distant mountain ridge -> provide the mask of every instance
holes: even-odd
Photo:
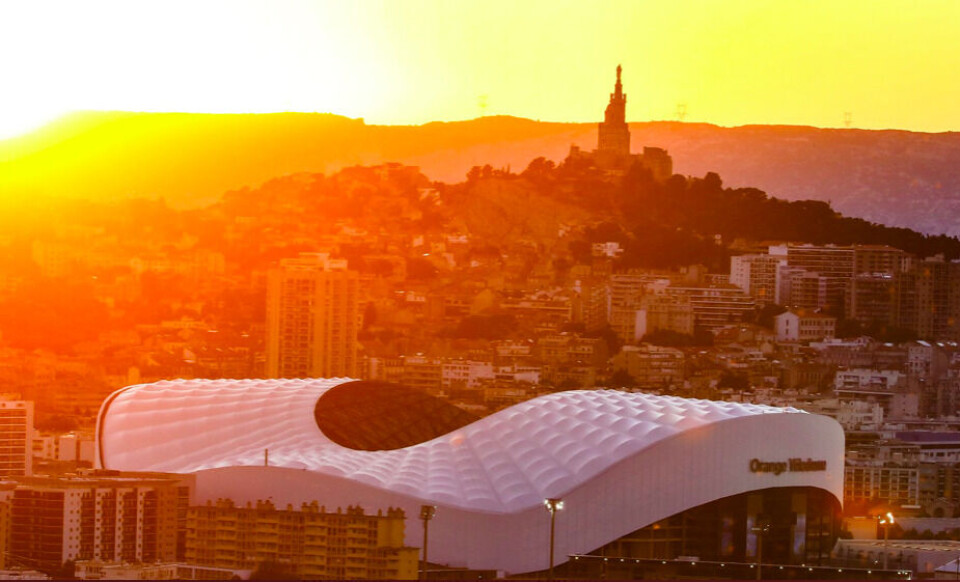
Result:
[[[259,184],[273,177],[300,172],[333,172],[344,167],[394,161],[418,166],[433,180],[461,182],[471,167],[485,164],[520,172],[532,159],[542,156],[560,162],[573,144],[589,150],[596,146],[596,123],[556,123],[501,116],[457,122],[437,122],[416,126],[381,126],[330,114],[287,113],[269,114],[215,114],[89,112],[70,115],[31,134],[0,142],[0,202],[35,196],[110,199],[133,197],[163,197],[176,208],[209,204],[227,190]],[[651,145],[667,149],[673,157],[675,173],[697,176],[716,171],[729,187],[757,187],[778,198],[826,200],[845,215],[934,234],[960,234],[960,133],[924,133],[783,126],[748,126],[725,128],[702,123],[650,122],[630,124],[634,152]]]

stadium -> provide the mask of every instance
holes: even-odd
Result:
[[[429,561],[434,564],[515,575],[548,569],[551,527],[557,566],[578,555],[646,559],[697,559],[745,563],[753,561],[761,543],[764,560],[785,564],[816,564],[826,559],[837,537],[842,496],[844,439],[841,427],[832,419],[794,409],[607,390],[578,390],[548,394],[478,418],[442,400],[396,385],[342,378],[294,380],[177,380],[131,386],[115,392],[102,405],[97,424],[98,465],[106,469],[196,474],[196,502],[228,497],[238,503],[268,499],[279,505],[318,500],[327,506],[400,507],[407,513],[406,544],[421,547],[424,526],[417,518],[423,505],[437,506],[429,527]],[[546,500],[563,500],[563,509],[552,514],[544,507]]]

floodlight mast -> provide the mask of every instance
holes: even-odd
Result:
[[[435,516],[436,510],[436,506],[430,505],[421,505],[420,518],[423,522],[423,559],[419,574],[419,579],[426,579],[427,575],[428,545],[428,525],[430,520]]]
[[[757,550],[757,566],[756,579],[761,581],[762,577],[761,571],[762,569],[762,558],[763,538],[764,534],[768,533],[770,529],[770,524],[759,524],[761,525],[751,527],[751,532],[757,534],[758,543]]]
[[[551,514],[550,533],[549,566],[549,579],[553,580],[554,574],[554,558],[555,536],[555,527],[556,513],[564,508],[563,500],[559,498],[548,498],[544,500],[544,505]]]
[[[878,516],[879,524],[883,526],[884,534],[883,559],[883,568],[885,571],[888,567],[889,530],[890,526],[895,523],[894,517],[891,512],[888,511],[885,515]]]

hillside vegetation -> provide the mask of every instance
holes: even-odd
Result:
[[[772,197],[757,188],[725,188],[720,175],[710,172],[700,179],[675,175],[666,182],[658,182],[643,168],[635,165],[619,183],[606,181],[595,169],[579,167],[566,163],[556,166],[543,158],[537,158],[520,175],[485,171],[453,189],[466,191],[451,202],[461,201],[455,212],[482,208],[472,222],[504,229],[490,240],[506,239],[518,229],[505,226],[524,223],[531,216],[537,216],[540,208],[551,209],[558,205],[582,209],[580,213],[564,213],[568,219],[591,220],[594,224],[585,232],[587,243],[618,242],[624,250],[617,267],[667,268],[701,263],[720,273],[727,270],[733,243],[779,241],[819,244],[871,244],[895,246],[921,257],[941,254],[948,259],[960,259],[960,239],[944,235],[927,235],[902,227],[889,227],[859,218],[843,216],[824,201],[788,201]],[[552,201],[550,205],[515,205],[514,200],[530,200],[532,196]],[[589,262],[589,248],[581,249],[583,261]],[[511,192],[506,198],[500,192]]]
[[[520,170],[538,156],[560,163],[572,143],[591,150],[596,144],[596,124],[547,123],[503,116],[417,126],[377,126],[334,115],[297,113],[234,115],[108,112],[75,114],[25,137],[0,142],[0,201],[9,205],[27,197],[44,196],[113,200],[134,197],[164,197],[173,207],[196,207],[211,203],[225,190],[257,185],[275,177],[302,172],[331,173],[345,167],[395,161],[418,166],[432,179],[457,183],[473,165]],[[779,199],[828,201],[843,214],[929,233],[960,234],[960,134],[828,129],[804,127],[754,126],[723,128],[706,124],[652,122],[631,124],[634,152],[646,145],[664,147],[673,155],[675,172],[691,177],[717,172],[732,187],[756,187]]]

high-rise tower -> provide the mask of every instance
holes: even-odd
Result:
[[[610,100],[605,111],[605,121],[599,124],[598,152],[601,156],[620,157],[626,157],[630,155],[630,132],[625,117],[626,94],[623,93],[621,78],[622,68],[619,64],[616,70],[617,76],[614,93],[610,94]]]
[[[357,372],[357,347],[359,276],[357,272],[348,271],[346,260],[332,260],[325,254],[302,253],[299,258],[282,260],[279,269],[271,270],[268,277],[267,308],[267,376],[273,378],[354,377]]]
[[[30,401],[0,399],[0,478],[26,476],[32,475],[32,446],[34,415],[34,403]]]

